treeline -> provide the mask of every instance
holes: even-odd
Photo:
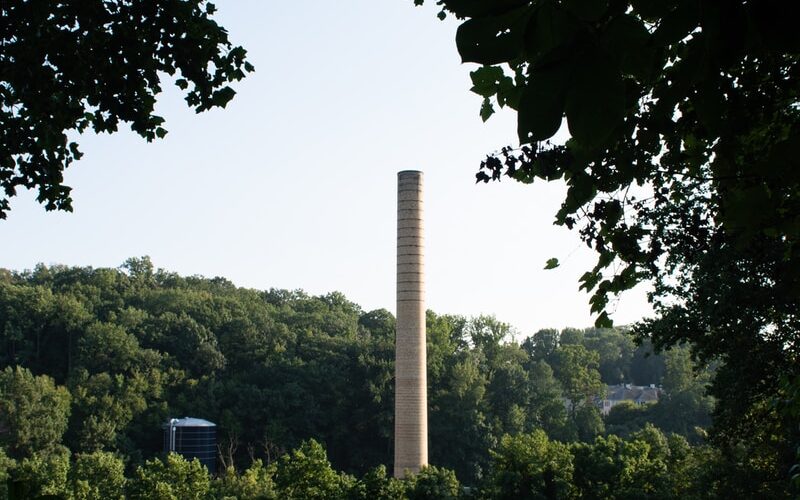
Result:
[[[129,489],[148,468],[170,467],[170,462],[152,462],[162,451],[162,425],[169,417],[196,416],[218,424],[222,477],[209,482],[209,492],[225,481],[232,484],[258,477],[273,477],[280,497],[281,461],[321,450],[308,439],[324,444],[334,475],[351,486],[381,473],[375,466],[392,463],[394,317],[386,310],[365,311],[337,292],[315,298],[300,291],[241,289],[222,278],[182,277],[154,267],[148,258],[130,259],[117,270],[42,265],[27,272],[0,271],[0,370],[0,475],[26,484],[37,492],[80,497],[76,486],[94,463],[124,471]],[[623,449],[655,447],[647,441],[675,443],[687,457],[713,456],[704,443],[704,429],[709,426],[712,402],[703,392],[711,369],[695,369],[686,348],[655,355],[646,340],[637,346],[623,330],[543,330],[517,344],[511,327],[490,317],[467,318],[427,312],[430,458],[436,478],[451,471],[474,491],[489,491],[498,480],[502,453],[524,453],[519,447],[567,451],[575,474],[568,479],[574,494],[591,475],[579,466],[588,454],[607,453],[609,462],[626,470]],[[608,384],[626,383],[659,385],[665,391],[657,405],[619,405],[603,420],[594,402]],[[36,478],[64,478],[58,487],[36,482]],[[549,489],[553,485],[552,469],[542,468]],[[618,495],[611,486],[605,499]],[[51,471],[37,475],[30,470]]]
[[[71,460],[68,452],[51,450],[20,461],[12,472],[16,479],[9,484],[12,498],[34,498],[46,495],[50,498],[163,500],[246,499],[336,499],[359,500],[389,499],[404,500],[429,499],[513,499],[542,498],[565,499],[598,498],[638,499],[645,498],[714,498],[729,489],[716,473],[715,467],[721,464],[720,456],[707,446],[691,447],[684,438],[673,434],[668,437],[650,424],[625,440],[615,436],[596,438],[595,442],[567,444],[550,440],[542,430],[502,438],[492,453],[486,476],[474,486],[464,487],[452,470],[434,466],[424,467],[419,473],[400,480],[388,476],[385,465],[375,466],[360,477],[336,471],[331,465],[322,446],[311,439],[267,465],[259,458],[239,473],[232,466],[213,478],[197,459],[190,462],[175,454],[148,460],[126,475],[124,461],[118,454],[102,451],[74,455]]]

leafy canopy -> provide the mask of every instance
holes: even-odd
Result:
[[[473,91],[484,98],[480,116],[487,120],[496,106],[508,106],[517,113],[519,145],[488,156],[477,173],[479,183],[509,177],[521,182],[563,180],[569,188],[555,222],[576,230],[597,255],[597,264],[580,278],[581,288],[593,293],[590,302],[598,326],[610,326],[610,298],[648,279],[655,285],[650,297],[659,316],[636,326],[635,333],[658,348],[688,342],[699,360],[721,362],[710,391],[717,401],[713,439],[754,462],[778,464],[769,474],[775,479],[788,477],[800,436],[794,417],[800,410],[800,398],[786,399],[800,383],[800,251],[800,44],[794,23],[800,4],[775,0],[717,2],[709,0],[439,0],[441,18],[450,14],[461,20],[455,40],[463,61],[482,65],[472,73]],[[565,123],[570,138],[561,145],[550,141]],[[545,267],[557,267],[554,258]]]
[[[499,180],[504,175],[522,182],[563,179],[570,188],[555,222],[580,229],[582,238],[598,253],[597,265],[581,277],[582,288],[594,292],[591,311],[599,313],[598,326],[611,323],[606,312],[610,295],[626,290],[645,279],[655,279],[662,294],[672,292],[666,276],[696,264],[696,254],[723,243],[746,249],[763,241],[778,248],[796,296],[798,275],[797,245],[800,234],[800,170],[797,165],[800,142],[798,82],[800,41],[790,20],[797,5],[774,1],[755,2],[579,0],[440,0],[442,18],[448,13],[463,20],[455,39],[463,61],[483,65],[472,73],[472,91],[484,97],[480,115],[487,120],[497,104],[517,111],[519,148],[507,147],[483,161],[477,181]],[[565,118],[570,138],[564,145],[550,143]]]
[[[211,18],[217,8],[206,0],[148,0],[133,2],[118,0],[83,0],[79,2],[48,0],[26,1],[14,0],[0,4],[0,115],[0,189],[0,218],[5,218],[11,198],[19,187],[38,189],[38,200],[48,209],[71,210],[70,188],[63,184],[63,170],[83,155],[71,137],[90,128],[96,132],[116,132],[120,123],[128,123],[133,131],[149,141],[165,137],[164,119],[154,114],[155,97],[162,91],[161,80],[168,74],[180,89],[186,90],[186,103],[198,112],[227,105],[235,93],[228,83],[240,80],[255,68],[245,60],[245,49],[231,44],[226,31]]]

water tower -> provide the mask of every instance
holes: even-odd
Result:
[[[171,419],[164,426],[164,451],[177,453],[190,461],[196,457],[208,470],[213,475],[216,471],[217,446],[216,441],[216,424],[199,418],[186,417],[181,419]]]

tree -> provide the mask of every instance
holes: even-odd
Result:
[[[174,83],[186,93],[187,104],[198,112],[226,105],[235,94],[229,83],[243,78],[254,67],[245,60],[246,51],[241,47],[232,45],[225,30],[211,18],[217,8],[205,0],[179,0],[134,2],[92,0],[78,3],[49,0],[26,2],[17,0],[0,5],[0,112],[0,185],[4,192],[0,200],[0,218],[6,218],[10,199],[19,187],[38,189],[38,200],[48,209],[71,210],[70,187],[63,185],[63,170],[83,155],[70,135],[90,128],[96,132],[117,132],[120,123],[129,123],[133,131],[149,141],[164,137],[163,118],[152,113],[164,74],[175,77]]]
[[[561,382],[565,396],[570,402],[570,414],[574,418],[575,413],[579,408],[592,403],[592,398],[600,394],[603,385],[598,371],[599,361],[599,356],[596,352],[590,351],[581,345],[570,344],[561,346],[556,353],[556,363],[554,367],[556,378]]]
[[[600,357],[596,351],[592,351],[580,344],[564,344],[555,351],[554,374],[561,384],[566,402],[569,425],[565,430],[570,439],[579,439],[588,441],[604,431],[602,419],[594,403],[604,387],[598,370]]]
[[[486,370],[490,378],[487,387],[487,392],[489,407],[489,414],[495,435],[499,436],[503,434],[516,434],[525,430],[526,420],[529,416],[526,410],[530,400],[530,392],[531,386],[527,372],[524,367],[527,357],[524,351],[515,343],[510,343],[495,347],[493,356],[488,360]]]
[[[13,459],[9,458],[2,447],[0,447],[0,500],[8,500],[8,484],[10,477],[10,471],[14,468],[15,462]]]
[[[264,466],[262,460],[256,460],[242,474],[238,474],[232,467],[227,468],[214,483],[214,498],[236,498],[240,500],[251,499],[276,499],[275,487],[272,477],[275,471],[275,466]]]
[[[313,440],[309,440],[296,449],[280,458],[274,480],[279,492],[279,497],[291,499],[332,499],[341,498],[347,490],[349,479],[340,475],[331,467],[324,449],[320,444]]]
[[[599,410],[594,404],[581,406],[576,412],[573,419],[577,438],[581,441],[588,442],[605,432],[605,426]]]
[[[542,429],[551,437],[563,435],[566,422],[567,414],[562,399],[562,387],[554,377],[552,368],[544,360],[540,361],[531,361],[527,368],[530,398],[527,410],[527,432],[536,429]]]
[[[101,499],[118,500],[125,498],[124,494],[126,481],[124,474],[124,464],[121,458],[109,452],[95,452],[90,454],[77,455],[70,471],[70,480],[72,491],[72,497],[76,500],[97,500]]]
[[[362,500],[382,499],[389,500],[403,500],[407,499],[406,492],[406,485],[402,480],[389,476],[384,465],[380,465],[370,470],[356,483],[351,493],[351,498]]]
[[[394,317],[387,309],[379,309],[367,312],[361,315],[358,320],[359,325],[366,329],[372,335],[384,338],[393,338],[395,330],[395,326],[396,322]]]
[[[487,481],[487,494],[489,498],[506,499],[555,499],[574,498],[572,457],[567,446],[555,441],[550,441],[544,431],[538,430],[530,434],[523,434],[516,436],[503,436],[497,449],[492,452],[492,462]]]
[[[651,456],[649,444],[641,440],[633,440],[625,441],[613,435],[607,438],[599,437],[591,444],[582,443],[573,445],[575,484],[582,493],[581,498],[600,499],[629,499],[652,498],[662,492],[667,473],[666,464],[660,458]]]
[[[589,329],[586,333],[583,345],[599,353],[599,371],[603,382],[610,385],[619,384],[630,380],[630,366],[634,351],[634,341],[627,332],[614,329]]]
[[[655,354],[652,342],[648,339],[642,339],[633,354],[630,371],[632,383],[638,385],[661,384],[665,369],[665,364],[664,357],[660,354]]]
[[[672,432],[682,435],[695,444],[705,439],[705,430],[711,426],[711,415],[714,403],[706,394],[711,373],[708,369],[695,366],[691,359],[690,350],[686,347],[674,347],[663,352],[665,363],[665,375],[662,382],[664,391],[657,404],[650,409],[652,422],[665,432]]]
[[[416,474],[406,478],[407,484],[407,492],[409,500],[456,500],[461,497],[461,486],[453,471],[431,465],[426,465]]]
[[[662,381],[662,388],[669,394],[678,393],[688,390],[694,383],[694,365],[692,362],[690,353],[688,349],[674,348],[664,352],[665,364],[665,374]]]
[[[458,29],[456,43],[463,60],[484,65],[472,73],[473,91],[484,97],[484,108],[491,111],[493,103],[513,108],[518,115],[519,154],[508,148],[484,164],[477,180],[497,179],[503,174],[521,181],[565,179],[570,188],[556,222],[571,227],[585,220],[582,236],[599,252],[598,266],[581,279],[584,288],[597,291],[592,301],[593,311],[604,311],[608,294],[625,290],[645,278],[658,278],[682,262],[677,254],[678,232],[707,246],[719,228],[745,245],[754,244],[757,233],[779,242],[790,260],[798,238],[798,180],[793,153],[797,145],[798,91],[792,79],[798,70],[796,53],[800,50],[791,23],[773,17],[773,2],[737,2],[723,7],[670,0],[653,7],[648,2],[599,0],[591,2],[544,0],[514,0],[491,5],[477,0],[442,0],[443,10],[466,20]],[[654,187],[653,198],[635,201],[627,188],[633,183]],[[571,139],[563,146],[545,142],[558,132],[565,115]],[[604,280],[599,272],[616,262],[624,264],[613,280]],[[678,260],[659,267],[655,261],[665,254]],[[746,207],[760,203],[764,211],[749,214]],[[715,221],[703,217],[719,212]],[[681,219],[687,226],[671,226]]]
[[[40,361],[42,339],[46,336],[47,324],[53,308],[53,297],[52,292],[44,287],[24,287],[3,283],[0,287],[0,306],[3,310],[0,320],[5,347],[2,360],[6,366]]]
[[[58,498],[66,495],[68,487],[68,476],[70,468],[70,451],[63,446],[53,445],[44,450],[36,452],[18,461],[18,465],[13,471],[10,485],[11,493],[10,498],[34,498],[50,495]]]
[[[484,327],[476,327],[471,320],[457,316],[439,316],[428,310],[426,321],[427,326],[429,434],[430,438],[429,457],[432,463],[454,470],[457,476],[466,482],[473,482],[479,477],[487,458],[487,450],[494,436],[487,420],[487,387],[489,380],[485,360],[478,349],[470,349],[471,336],[470,332]],[[498,323],[490,318],[481,325],[487,326],[486,330],[497,329]]]
[[[135,372],[132,376],[112,375],[105,372],[90,376],[86,371],[80,370],[72,379],[70,385],[74,406],[68,438],[73,450],[90,452],[105,449],[114,449],[119,435],[133,419],[147,409],[146,395],[151,383],[145,375]]]
[[[541,329],[523,342],[522,346],[531,357],[536,360],[542,360],[550,363],[555,352],[559,344],[559,332],[555,329]]]
[[[626,438],[652,421],[653,405],[638,405],[632,401],[624,401],[612,407],[604,419],[605,428],[607,432],[621,437]]]
[[[170,453],[165,460],[155,458],[146,462],[143,466],[137,467],[134,478],[129,483],[129,498],[135,499],[180,500],[204,500],[210,491],[210,478],[207,470],[196,458],[189,462],[178,454]]]
[[[122,327],[113,324],[97,322],[88,326],[78,342],[77,357],[77,364],[91,373],[108,372],[124,372],[129,370],[135,365],[140,348],[135,337],[127,332]]]
[[[505,339],[513,340],[515,332],[512,326],[497,320],[494,316],[486,315],[481,315],[471,319],[465,326],[465,334],[475,347],[488,351],[501,343]]]
[[[609,326],[609,298],[647,279],[655,283],[651,298],[660,316],[635,328],[640,339],[649,339],[659,349],[688,340],[701,361],[722,360],[711,390],[717,398],[715,440],[729,448],[764,431],[764,423],[790,439],[773,441],[785,478],[800,436],[789,409],[776,413],[769,402],[779,397],[778,373],[799,380],[798,346],[800,297],[800,86],[800,40],[791,21],[799,6],[773,0],[728,2],[669,0],[657,2],[634,0],[510,0],[496,3],[476,0],[441,0],[442,12],[463,19],[455,40],[463,60],[483,65],[472,73],[473,91],[484,97],[481,115],[487,120],[495,104],[516,110],[520,148],[508,147],[486,158],[477,174],[478,181],[498,180],[505,176],[523,182],[564,180],[569,188],[555,223],[578,229],[583,240],[597,252],[597,264],[580,278],[581,288],[594,293],[589,301],[598,326]],[[565,118],[570,138],[564,144],[550,142]],[[784,408],[800,407],[798,400]]]
[[[46,376],[35,376],[27,369],[18,366],[14,368],[7,367],[0,372],[0,445],[4,446],[12,458],[23,458],[48,449],[59,443],[66,429],[70,408],[70,394],[64,387],[56,386],[51,378]]]

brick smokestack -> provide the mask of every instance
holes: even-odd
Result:
[[[396,353],[395,366],[395,428],[394,477],[403,477],[406,471],[417,473],[428,461],[427,420],[426,339],[424,278],[423,175],[418,171],[400,171],[398,175],[397,265]]]

